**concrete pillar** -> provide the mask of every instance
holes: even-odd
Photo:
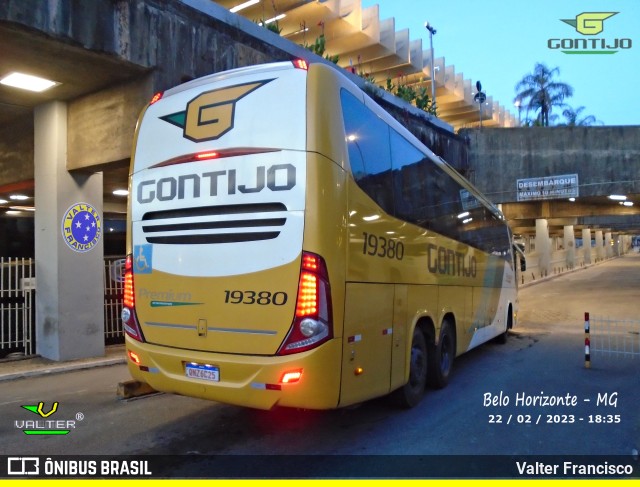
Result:
[[[36,352],[51,360],[67,360],[104,355],[104,305],[102,215],[102,174],[70,174],[66,168],[67,146],[67,105],[56,101],[35,108],[34,117],[35,231],[35,252],[37,285],[36,300]]]
[[[605,258],[604,240],[604,236],[602,230],[595,230],[595,239],[596,259],[601,260]]]
[[[549,237],[548,222],[546,219],[536,219],[536,236],[535,238],[536,252],[539,258],[539,272],[541,276],[547,276],[550,270],[551,254],[551,241]]]
[[[583,252],[584,264],[587,265],[592,263],[591,254],[591,230],[587,228],[582,230]]]
[[[622,240],[623,244],[622,251],[623,254],[626,254],[630,252],[632,248],[633,238],[629,235],[624,235]]]
[[[611,244],[613,237],[611,232],[606,232],[604,238],[604,243],[605,257],[608,258],[612,258],[614,255],[614,250],[612,245]]]
[[[576,264],[576,259],[575,236],[573,224],[568,226],[564,226],[564,230],[563,245],[566,250],[566,262],[569,269],[574,268]]]
[[[613,257],[619,257],[624,254],[624,236],[617,233],[612,233],[611,238],[613,241]]]

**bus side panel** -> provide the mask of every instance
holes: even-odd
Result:
[[[341,337],[344,312],[345,257],[347,244],[346,240],[346,224],[347,198],[345,184],[345,173],[343,169],[327,158],[315,153],[307,153],[307,182],[306,205],[303,242],[303,250],[319,254],[324,258],[327,265],[331,289],[334,332],[334,337]]]
[[[407,360],[407,353],[410,358],[410,351],[408,351],[405,345],[410,335],[408,334],[412,326],[412,322],[409,318],[408,307],[408,295],[410,286],[403,284],[395,284],[394,291],[393,328],[391,359],[391,385],[390,390],[394,390],[406,383],[408,377]]]
[[[346,291],[345,327],[343,341],[343,355],[340,406],[346,406],[388,393],[390,389],[391,354],[393,335],[393,320],[394,284],[375,284],[347,283]]]
[[[492,284],[487,281],[487,288],[474,288],[474,305],[477,313],[479,312],[478,305],[485,302],[484,312],[488,313],[485,319],[485,325],[479,327],[477,322],[473,323],[469,331],[472,335],[466,350],[469,350],[499,335],[507,330],[509,315],[509,305],[512,304],[513,320],[512,326],[516,326],[516,317],[518,308],[517,293],[513,267],[505,264],[502,269],[495,269],[495,273],[503,275],[502,281],[509,283],[503,287],[500,287],[498,275],[493,276],[496,281]],[[487,273],[488,278],[492,273]]]
[[[342,122],[339,91],[344,79],[333,68],[320,64],[313,64],[309,67],[307,79],[307,169],[306,206],[303,245],[304,250],[317,253],[323,257],[327,264],[331,287],[334,330],[334,337],[342,337],[343,331],[346,270],[346,257],[348,241],[347,232],[347,198],[346,175],[344,164],[346,157],[345,136]]]
[[[307,151],[325,155],[342,167],[345,168],[347,156],[346,152],[344,126],[341,119],[340,90],[344,82],[344,77],[338,74],[336,70],[322,64],[312,64],[309,69],[307,80]]]

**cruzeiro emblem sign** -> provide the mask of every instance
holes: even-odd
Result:
[[[94,248],[101,238],[102,232],[102,224],[100,216],[98,212],[92,205],[85,203],[76,203],[68,208],[63,217],[62,222],[62,234],[66,243],[73,251],[80,252],[87,252]]]

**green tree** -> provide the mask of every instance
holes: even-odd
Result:
[[[550,115],[554,107],[565,107],[564,99],[573,96],[573,88],[569,85],[555,79],[559,72],[559,67],[551,69],[542,63],[536,63],[533,72],[524,76],[515,86],[516,94],[514,101],[520,101],[521,105],[527,109],[527,114],[530,110],[537,114],[538,124],[544,126],[549,126]]]
[[[278,21],[276,20],[272,22],[268,23],[266,23],[264,19],[259,19],[261,20],[254,20],[253,22],[260,26],[261,26],[270,31],[276,33],[274,34],[280,35],[282,31],[282,29],[279,25]]]
[[[562,113],[566,120],[566,122],[558,125],[565,126],[589,126],[602,123],[592,115],[581,116],[582,112],[585,110],[585,106],[581,106],[576,109],[570,108],[572,107],[567,107]]]
[[[324,34],[322,34],[318,37],[317,37],[314,43],[309,45],[305,43],[303,46],[306,49],[322,57],[335,64],[337,64],[339,60],[339,56],[326,54],[326,42]]]

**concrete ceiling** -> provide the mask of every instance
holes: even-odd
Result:
[[[0,84],[0,125],[22,115],[30,115],[33,107],[51,100],[69,100],[127,80],[144,72],[143,68],[116,59],[110,56],[96,54],[80,47],[51,39],[39,33],[20,29],[0,23],[0,79],[14,71],[22,72],[46,78],[61,83],[51,89],[42,93],[34,93],[6,86]]]
[[[48,101],[57,100],[68,101],[125,81],[145,73],[144,69],[116,59],[111,56],[97,54],[77,46],[54,40],[40,33],[0,23],[0,79],[15,71],[38,76],[60,83],[48,91],[36,93],[0,84],[0,124],[9,134],[16,120],[33,117],[33,108]],[[112,196],[113,189],[126,187],[128,167],[110,167],[104,174],[104,194],[105,208],[112,204],[122,206],[122,198]],[[0,186],[0,199],[8,199],[9,195],[19,192],[33,198],[33,174],[24,174],[24,179],[17,183]],[[23,206],[34,205],[32,200],[26,202]]]
[[[431,89],[430,64],[429,53],[422,49],[421,41],[410,40],[408,31],[396,32],[394,19],[379,20],[378,8],[361,9],[359,0],[328,0],[324,2],[292,0],[279,0],[277,8],[288,16],[279,21],[283,36],[300,44],[313,42],[324,30],[327,40],[327,52],[340,56],[340,65],[346,67],[354,65],[356,69],[373,76],[381,86],[390,74],[404,73],[406,83]],[[144,73],[144,69],[106,55],[91,52],[76,44],[52,39],[38,32],[0,23],[0,78],[14,71],[26,72],[61,83],[47,92],[33,93],[0,85],[0,124],[9,135],[13,124],[17,119],[32,118],[34,107],[52,100],[71,100],[135,78]],[[450,66],[445,66],[443,58],[436,58],[436,87],[439,117],[456,128],[477,125],[479,116],[478,107],[473,101],[472,82]],[[122,197],[113,197],[112,190],[126,186],[128,167],[123,163],[104,172],[104,194],[105,208],[122,208]],[[514,123],[513,116],[491,100],[491,110],[487,109],[483,123],[489,126],[507,126]],[[25,174],[19,182],[0,187],[0,199],[8,199],[9,195],[18,192],[33,197],[33,174]],[[251,20],[268,19],[273,13],[270,1],[240,13]],[[215,2],[229,9],[241,0],[222,0]],[[611,204],[605,197],[600,197],[592,207]],[[531,227],[527,218],[521,218],[523,226]],[[17,205],[13,202],[1,206]]]

